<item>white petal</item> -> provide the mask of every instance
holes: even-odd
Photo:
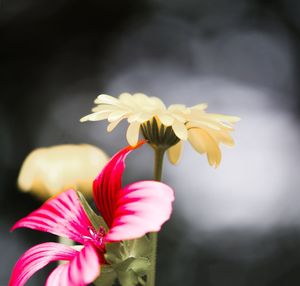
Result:
[[[172,126],[174,132],[177,137],[182,140],[186,140],[188,136],[187,128],[186,128],[185,124],[182,123],[178,121],[175,121]]]
[[[119,100],[116,98],[112,96],[104,94],[100,94],[95,100],[94,103],[99,104],[104,104],[115,105],[119,105]]]
[[[129,126],[127,130],[126,137],[128,142],[131,146],[135,146],[137,144],[138,140],[140,127],[140,123],[138,122],[132,122]]]
[[[151,102],[154,107],[155,105],[155,108],[162,110],[166,110],[166,106],[165,105],[161,99],[157,97],[150,97]]]
[[[160,114],[158,115],[157,115],[162,124],[166,126],[171,126],[173,124],[174,120],[174,118],[166,114]]]
[[[108,117],[108,121],[110,122],[114,122],[114,121],[118,120],[123,117],[129,113],[128,111],[120,110],[116,110],[118,111],[111,112]]]
[[[153,116],[154,118],[153,114],[152,114],[148,112],[142,112],[140,113],[139,113],[136,119],[139,123],[143,123],[150,120]]]
[[[178,163],[181,157],[182,153],[183,146],[183,142],[181,141],[180,140],[177,144],[169,148],[167,151],[168,158],[171,163],[175,165],[176,164]]]
[[[110,113],[110,111],[98,111],[100,112],[96,112],[83,117],[80,120],[80,122],[91,121],[99,121],[104,119],[108,119],[107,118]]]
[[[111,122],[107,127],[107,131],[110,132],[125,118],[119,118],[121,119]]]
[[[117,110],[121,109],[120,108],[119,106],[104,104],[99,104],[101,105],[98,105],[92,108],[92,112],[107,111],[112,111],[110,112]]]
[[[184,112],[186,110],[186,106],[182,104],[173,104],[169,106],[168,109],[170,112],[176,111],[180,111]]]

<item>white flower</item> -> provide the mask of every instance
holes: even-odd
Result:
[[[139,136],[140,129],[150,145],[167,149],[169,161],[174,164],[177,163],[182,152],[183,141],[189,140],[195,150],[200,153],[206,153],[208,158],[209,164],[213,166],[218,166],[221,160],[221,152],[219,146],[220,143],[230,146],[235,145],[229,133],[233,128],[233,124],[239,120],[239,117],[206,113],[207,104],[201,104],[190,107],[180,104],[175,104],[171,105],[167,108],[163,102],[157,97],[149,97],[141,93],[136,93],[132,95],[128,93],[122,93],[118,99],[109,95],[102,94],[97,97],[95,103],[98,105],[92,109],[92,113],[80,119],[81,122],[88,121],[97,121],[106,119],[110,122],[107,128],[108,132],[112,131],[123,119],[127,119],[129,126],[127,130],[126,137],[129,144],[133,146],[137,144]]]

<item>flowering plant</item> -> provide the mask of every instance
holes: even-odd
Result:
[[[90,114],[82,118],[81,121],[96,121],[106,119],[110,122],[106,130],[112,131],[123,119],[127,119],[129,126],[126,133],[126,138],[130,145],[117,153],[109,162],[93,182],[93,196],[95,204],[101,216],[96,214],[80,192],[71,189],[64,191],[48,200],[38,209],[16,223],[12,229],[23,227],[46,232],[70,239],[81,245],[71,246],[50,242],[37,245],[25,252],[15,265],[9,286],[23,286],[33,274],[50,262],[63,260],[67,262],[57,266],[49,276],[45,285],[74,286],[83,286],[93,282],[95,285],[112,286],[117,278],[122,286],[148,285],[155,286],[155,276],[157,233],[171,215],[174,196],[172,189],[160,182],[162,175],[163,159],[166,151],[171,164],[177,163],[182,152],[183,141],[188,140],[198,153],[206,153],[209,164],[216,167],[220,164],[221,158],[220,143],[233,147],[234,143],[230,133],[239,118],[234,116],[206,113],[206,103],[189,107],[179,104],[172,105],[167,108],[159,98],[146,96],[140,93],[133,94],[123,93],[117,98],[102,94],[94,101],[97,105]],[[155,156],[154,163],[154,181],[146,181],[136,182],[122,188],[122,176],[125,166],[125,158],[133,150],[146,142],[153,148]],[[140,132],[145,140],[138,143]],[[74,184],[69,179],[67,185]]]
[[[122,176],[125,166],[125,158],[134,147],[126,147],[114,156],[95,180],[93,186],[94,199],[97,207],[102,217],[96,215],[85,200],[81,193],[77,193],[73,190],[68,190],[47,201],[38,209],[16,223],[11,230],[24,227],[46,232],[69,238],[81,244],[82,248],[78,250],[66,245],[50,242],[37,245],[25,252],[14,267],[9,286],[22,286],[37,271],[52,261],[64,260],[69,262],[57,266],[47,279],[46,285],[64,285],[77,286],[86,285],[94,281],[99,276],[99,285],[109,285],[117,276],[123,285],[133,285],[142,281],[150,263],[147,254],[149,245],[146,233],[160,230],[162,224],[169,219],[172,209],[172,204],[174,197],[172,189],[163,183],[152,181],[143,181],[134,183],[122,188],[121,183]]]

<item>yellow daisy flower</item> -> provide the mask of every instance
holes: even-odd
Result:
[[[230,146],[235,145],[230,133],[233,129],[233,124],[239,120],[239,117],[217,114],[205,113],[206,104],[200,104],[190,107],[180,104],[175,104],[171,105],[167,108],[163,102],[157,97],[149,97],[144,94],[140,93],[131,94],[127,93],[123,93],[117,98],[104,94],[99,95],[94,102],[98,105],[92,109],[92,113],[80,119],[81,122],[88,121],[97,121],[106,119],[110,122],[107,128],[108,132],[112,131],[123,119],[127,119],[129,126],[126,133],[126,137],[129,144],[133,146],[138,143],[140,130],[151,146],[167,150],[168,156],[171,163],[176,164],[178,161],[182,152],[183,141],[188,140],[196,151],[201,154],[206,153],[210,166],[218,166],[221,160],[221,152],[219,146],[220,143]]]
[[[88,197],[92,197],[92,184],[95,177],[108,161],[108,156],[100,149],[94,146],[87,144],[74,145],[72,144],[66,144],[64,145],[57,145],[45,148],[39,148],[34,150],[27,156],[22,165],[18,178],[18,185],[22,192],[30,192],[39,198],[45,200],[61,192],[71,188],[80,191]]]

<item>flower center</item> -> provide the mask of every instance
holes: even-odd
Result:
[[[92,241],[95,245],[99,249],[104,251],[105,246],[104,243],[105,231],[106,230],[102,227],[101,226],[97,232],[94,227],[90,226],[88,226],[89,236],[83,236],[84,239],[88,241]]]
[[[172,126],[166,126],[161,123],[156,117],[152,117],[154,118],[142,124],[141,127],[142,133],[144,137],[149,143],[152,147],[165,149],[165,150],[178,143],[180,140],[175,134],[172,128]]]

